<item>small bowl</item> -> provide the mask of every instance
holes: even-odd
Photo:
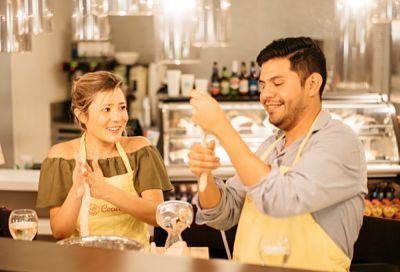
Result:
[[[64,245],[77,245],[87,247],[104,248],[108,249],[121,250],[130,250],[143,251],[144,249],[143,244],[135,240],[117,236],[85,236],[83,237],[73,237],[62,240],[57,242],[57,244]]]
[[[116,52],[115,54],[115,58],[118,63],[122,65],[132,65],[136,63],[139,57],[139,53],[135,52]]]

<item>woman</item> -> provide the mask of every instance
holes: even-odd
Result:
[[[85,74],[76,81],[72,88],[72,102],[71,109],[77,122],[85,132],[80,138],[59,144],[52,147],[42,165],[37,202],[37,207],[50,207],[50,222],[53,235],[56,239],[66,238],[72,236],[79,236],[80,209],[85,192],[85,182],[89,185],[91,198],[88,219],[89,235],[113,235],[124,236],[135,239],[147,245],[149,241],[149,235],[146,224],[156,225],[155,213],[157,205],[163,201],[163,191],[172,189],[167,173],[157,149],[153,147],[145,137],[122,137],[128,118],[125,97],[121,89],[121,80],[111,73],[102,71]]]

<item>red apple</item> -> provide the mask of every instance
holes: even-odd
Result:
[[[382,204],[385,205],[390,205],[391,203],[391,201],[389,199],[385,198],[382,200]]]
[[[373,199],[372,202],[373,205],[377,206],[381,206],[382,205],[381,201],[380,201],[377,199]]]
[[[365,206],[367,207],[372,205],[371,201],[367,199],[365,199]]]
[[[395,204],[400,204],[400,199],[398,198],[394,198],[393,200],[392,198],[392,203]]]

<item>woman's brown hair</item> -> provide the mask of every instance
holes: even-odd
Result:
[[[75,121],[79,126],[85,130],[86,126],[80,122],[74,112],[76,108],[77,109],[87,116],[88,114],[88,109],[90,105],[93,101],[95,96],[99,93],[107,91],[112,91],[116,89],[121,87],[122,81],[118,76],[112,73],[105,71],[99,71],[97,72],[87,73],[76,79],[73,83],[71,91],[71,110],[74,117]]]

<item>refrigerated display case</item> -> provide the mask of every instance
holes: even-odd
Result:
[[[388,102],[385,95],[373,94],[354,95],[341,93],[337,94],[332,93],[323,97],[322,107],[330,112],[333,118],[341,120],[355,131],[364,145],[368,170],[368,177],[395,177],[400,173],[399,156],[399,130],[393,105]],[[192,144],[201,142],[201,129],[191,121],[192,108],[188,101],[166,100],[161,101],[159,106],[161,111],[162,119],[161,131],[162,135],[162,150],[165,163],[172,181],[194,181],[195,178],[187,167],[188,153]],[[256,150],[260,144],[277,130],[274,126],[269,123],[266,112],[258,101],[220,101],[221,106],[235,128],[252,151]],[[217,140],[216,154],[221,160],[221,167],[213,173],[226,179],[235,173],[228,156]],[[211,140],[214,136],[208,135],[207,141]]]

